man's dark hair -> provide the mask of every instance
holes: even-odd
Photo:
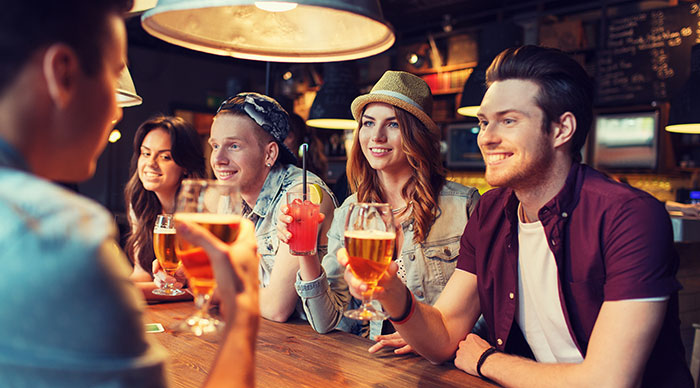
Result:
[[[133,0],[41,0],[37,1],[3,1],[0,13],[0,73],[0,93],[2,93],[16,77],[23,67],[35,52],[56,43],[63,43],[71,47],[77,53],[82,69],[89,75],[94,75],[102,64],[102,49],[107,29],[107,16],[112,13],[123,14],[131,8]]]
[[[592,80],[580,64],[559,50],[555,49],[536,46],[521,46],[523,47],[506,49],[497,56],[487,70],[486,75],[486,83],[488,87],[495,82],[511,79],[516,79],[532,81],[539,86],[539,92],[535,99],[538,106],[544,112],[543,123],[543,130],[548,133],[551,129],[551,124],[559,121],[560,116],[566,112],[571,112],[576,118],[577,125],[575,133],[571,141],[571,153],[575,161],[581,161],[581,150],[591,126],[593,114],[592,109],[594,89]]]

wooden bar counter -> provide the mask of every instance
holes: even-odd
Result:
[[[433,365],[421,357],[413,354],[397,356],[388,350],[373,354],[368,354],[367,349],[374,342],[358,336],[338,331],[323,335],[314,332],[307,322],[276,323],[262,319],[256,353],[256,385],[261,388],[310,387],[332,388],[341,387],[469,387],[478,388],[496,386],[458,370],[453,364]],[[168,330],[195,311],[194,305],[190,302],[178,302],[150,305],[145,310],[146,323],[160,323],[166,328],[166,332],[146,334],[162,344],[169,351],[169,362],[167,372],[172,387],[199,387],[204,381],[219,346],[190,334],[177,334]]]

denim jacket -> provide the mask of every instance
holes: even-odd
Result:
[[[277,234],[276,225],[281,205],[286,204],[286,194],[289,189],[302,184],[303,176],[302,169],[290,164],[288,165],[275,165],[269,173],[266,179],[262,189],[252,210],[244,211],[245,216],[253,221],[255,225],[255,230],[258,246],[258,250],[261,255],[259,270],[259,279],[263,288],[269,284],[270,276],[280,244]],[[337,201],[332,191],[320,178],[311,172],[307,172],[307,184],[318,184],[332,199],[336,207]],[[318,246],[319,252],[325,252],[328,246]]]
[[[419,301],[433,305],[454,271],[462,233],[479,197],[479,193],[476,189],[448,181],[440,192],[438,204],[439,208],[437,217],[425,241],[419,244],[413,243],[413,226],[414,220],[410,218],[402,222],[403,240],[401,254],[406,272],[406,285]],[[334,218],[328,233],[328,252],[322,262],[321,276],[311,281],[302,281],[298,272],[295,285],[297,292],[301,298],[304,310],[311,325],[317,332],[326,333],[335,328],[357,334],[365,334],[367,327],[360,322],[343,317],[343,311],[360,305],[360,301],[352,297],[343,276],[344,270],[337,261],[336,253],[344,244],[344,223],[351,204],[357,201],[356,195],[351,195],[334,213]],[[372,338],[381,333],[382,321],[370,321],[368,337]]]

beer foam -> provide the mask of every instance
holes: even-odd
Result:
[[[154,233],[157,234],[175,234],[176,232],[177,231],[173,228],[167,228],[159,227],[155,227],[154,229]]]
[[[379,239],[395,239],[397,235],[393,232],[381,231],[356,230],[351,231],[345,231],[344,236],[347,238],[372,239],[378,240]]]
[[[182,221],[193,222],[203,224],[228,224],[239,223],[241,219],[241,216],[236,214],[227,214],[205,213],[175,213],[174,218],[175,220]]]

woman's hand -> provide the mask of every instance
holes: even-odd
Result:
[[[152,266],[152,271],[154,282],[159,288],[163,288],[165,283],[172,284],[172,287],[180,289],[187,284],[187,280],[183,269],[181,265],[173,276],[168,275],[162,268],[159,263],[158,260],[154,260]]]
[[[374,353],[385,347],[391,347],[395,348],[394,353],[399,355],[413,352],[413,348],[409,345],[405,341],[398,332],[386,335],[377,335],[375,338],[376,343],[368,349],[369,353]]]
[[[378,300],[382,305],[385,311],[391,316],[398,317],[404,315],[407,307],[406,304],[408,290],[397,275],[398,269],[397,263],[392,261],[387,268],[378,282],[373,292],[373,299]],[[350,267],[347,252],[345,248],[340,248],[337,253],[337,257],[340,264],[345,267],[344,278],[349,288],[350,293],[357,299],[362,299],[362,293],[368,290],[368,284],[357,278],[352,271]]]

